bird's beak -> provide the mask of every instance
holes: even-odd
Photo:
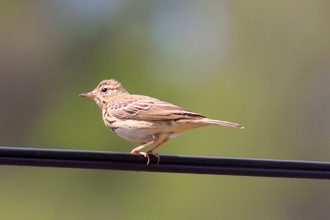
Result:
[[[78,95],[80,96],[90,98],[95,98],[96,96],[97,95],[92,92],[87,92],[89,93],[85,93]]]

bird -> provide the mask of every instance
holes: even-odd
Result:
[[[114,79],[102,80],[95,89],[87,93],[80,94],[80,96],[93,99],[102,110],[102,117],[105,124],[113,133],[126,140],[131,142],[141,144],[129,153],[140,154],[147,158],[147,165],[150,161],[149,155],[152,154],[158,157],[157,165],[160,160],[159,154],[154,152],[155,149],[167,142],[170,138],[174,138],[178,136],[183,132],[191,129],[214,125],[219,126],[231,127],[243,129],[244,127],[236,123],[226,121],[222,121],[208,118],[199,113],[191,111],[170,103],[162,101],[158,99],[143,95],[139,95],[131,94],[124,89],[120,82]],[[155,144],[153,148],[146,152],[140,151],[146,147]]]

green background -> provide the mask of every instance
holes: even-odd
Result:
[[[0,13],[0,145],[43,148],[101,150],[128,152],[137,146],[114,135],[104,126],[99,108],[93,101],[77,96],[93,89],[103,79],[116,78],[130,93],[147,95],[161,99],[201,113],[211,118],[236,122],[245,126],[244,130],[215,127],[209,127],[188,131],[157,150],[161,154],[327,161],[330,161],[330,2],[326,1],[141,1],[50,1],[1,1]],[[2,166],[0,170],[0,219],[236,219],[330,219],[330,193],[328,181],[318,180],[178,174]]]

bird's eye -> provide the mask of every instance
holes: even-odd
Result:
[[[103,88],[101,91],[104,93],[105,93],[109,90],[107,88]]]

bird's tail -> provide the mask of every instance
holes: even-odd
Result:
[[[211,119],[206,118],[200,123],[204,123],[208,125],[215,125],[228,127],[232,127],[237,128],[244,129],[244,127],[236,123],[229,122],[227,121],[223,121]]]
[[[200,127],[212,125],[223,126],[228,127],[232,127],[237,128],[244,129],[244,127],[236,123],[229,122],[227,121],[223,121],[206,118],[198,118],[200,119],[190,120],[184,119],[180,120],[180,123],[191,123],[197,125],[196,127]]]

